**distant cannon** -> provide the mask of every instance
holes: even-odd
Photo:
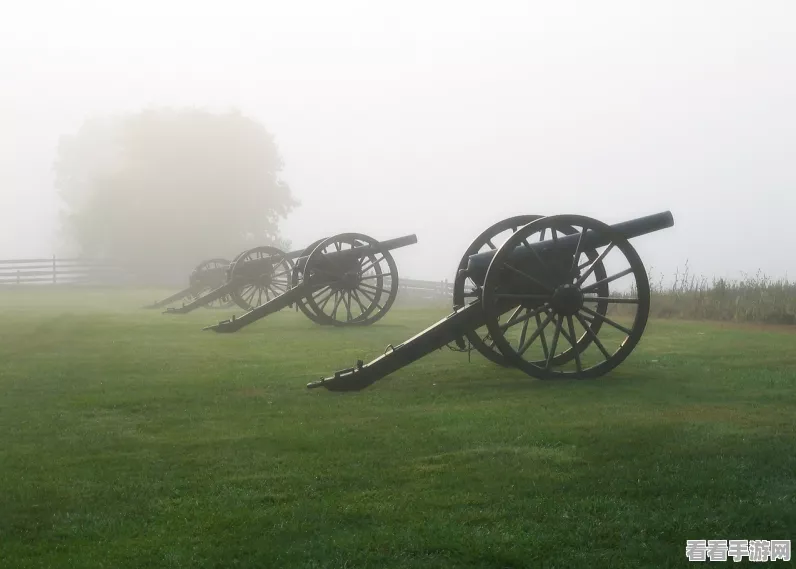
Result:
[[[289,288],[293,265],[292,260],[298,257],[304,250],[299,250],[286,253],[274,246],[259,246],[247,250],[237,255],[222,272],[223,278],[216,279],[214,287],[197,296],[189,303],[175,308],[166,308],[165,314],[185,314],[203,306],[209,306],[220,302],[227,306],[236,305],[245,310],[249,310],[284,292]]]
[[[458,351],[469,351],[473,348],[495,363],[518,368],[539,379],[600,377],[624,361],[639,342],[647,323],[650,304],[650,291],[647,274],[641,259],[628,240],[673,226],[673,215],[668,211],[610,226],[585,216],[571,215],[513,217],[496,224],[485,231],[470,246],[461,260],[454,284],[454,312],[398,346],[389,346],[383,355],[366,364],[359,360],[354,367],[338,371],[332,376],[307,384],[308,388],[324,387],[333,391],[354,391],[362,389],[437,349],[447,346]],[[507,237],[500,247],[494,244],[505,233]]]
[[[187,298],[198,299],[208,292],[217,288],[225,282],[227,272],[231,263],[227,260],[222,258],[214,258],[202,262],[194,269],[189,277],[189,286],[169,297],[144,307],[148,309],[160,308]],[[220,297],[206,304],[207,307],[220,308],[229,306],[232,302],[228,297]]]
[[[290,306],[294,305],[313,321],[319,324],[341,326],[363,326],[373,324],[387,313],[396,299],[398,291],[398,270],[390,251],[417,243],[416,235],[409,235],[381,242],[360,233],[344,233],[318,241],[305,249],[291,266],[290,286],[282,289],[280,293],[242,315],[205,328],[220,333],[234,332],[249,324]]]

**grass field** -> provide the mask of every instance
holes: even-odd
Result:
[[[400,343],[444,314],[443,310],[399,308],[368,329],[330,329],[287,310],[229,336],[200,331],[228,313],[204,310],[177,317],[137,308],[159,295],[68,290],[57,293],[42,291],[0,291],[0,568],[67,567],[88,568],[453,567],[686,567],[686,539],[795,539],[796,528],[796,328],[651,320],[642,343],[621,367],[598,381],[542,382],[494,365],[479,357],[442,350],[357,394],[304,389],[307,382],[380,354],[388,343]]]

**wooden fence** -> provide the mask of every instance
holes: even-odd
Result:
[[[124,282],[124,271],[110,264],[106,261],[74,258],[58,258],[54,256],[49,258],[43,258],[0,260],[0,285],[35,285],[84,284],[91,285],[120,284]]]
[[[405,279],[399,278],[399,295],[403,295],[412,298],[431,300],[443,298],[446,299],[452,297],[453,289],[453,285],[447,281],[432,281]]]
[[[67,285],[65,284],[104,286],[117,286],[136,283],[147,278],[136,279],[123,270],[104,260],[73,258],[58,258],[55,256],[47,258],[0,260],[0,285]],[[409,299],[419,299],[431,300],[452,297],[452,284],[447,281],[432,281],[399,278],[399,294]]]

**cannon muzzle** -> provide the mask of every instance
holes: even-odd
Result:
[[[560,237],[555,241],[551,239],[530,244],[530,248],[525,246],[517,247],[512,253],[512,259],[520,260],[554,247],[559,251],[570,249],[574,251],[580,241],[580,250],[594,249],[609,245],[611,237],[592,230],[587,230],[583,235],[582,240],[580,233]],[[674,219],[671,211],[667,211],[650,215],[615,224],[609,227],[626,239],[630,239],[665,229],[674,226]],[[467,269],[467,275],[475,282],[483,283],[488,268],[495,254],[494,250],[470,256]]]

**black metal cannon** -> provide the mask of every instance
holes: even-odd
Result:
[[[290,306],[294,305],[313,321],[319,324],[340,326],[373,324],[387,313],[398,295],[398,267],[389,251],[417,243],[417,236],[409,235],[380,242],[366,235],[357,233],[345,233],[317,241],[296,256],[296,262],[291,264],[289,285],[264,303],[239,316],[205,328],[220,333],[234,332],[249,324]]]
[[[290,280],[294,265],[291,260],[301,256],[303,249],[285,253],[277,247],[265,245],[252,248],[238,254],[223,272],[223,278],[211,289],[196,297],[190,302],[179,307],[166,309],[165,314],[185,314],[198,308],[216,303],[223,303],[227,306],[236,305],[245,310],[249,310],[285,292],[290,286]]]
[[[221,286],[225,282],[227,272],[231,263],[227,260],[222,258],[214,258],[202,262],[194,269],[189,277],[189,283],[188,287],[160,301],[144,307],[148,309],[160,308],[187,298],[196,300],[202,297],[208,292]],[[220,297],[209,302],[205,306],[216,308],[228,307],[232,300],[228,297]]]
[[[476,238],[461,260],[454,284],[453,313],[396,347],[389,346],[383,355],[366,364],[359,360],[354,367],[338,371],[332,376],[307,384],[309,388],[323,387],[335,391],[361,390],[393,372],[446,345],[458,351],[476,350],[495,363],[516,367],[539,379],[564,378],[596,378],[615,368],[630,354],[641,338],[647,322],[650,304],[650,290],[646,269],[629,239],[674,226],[673,215],[668,211],[610,226],[588,217],[575,215],[538,216],[532,215],[513,217],[497,223]]]

